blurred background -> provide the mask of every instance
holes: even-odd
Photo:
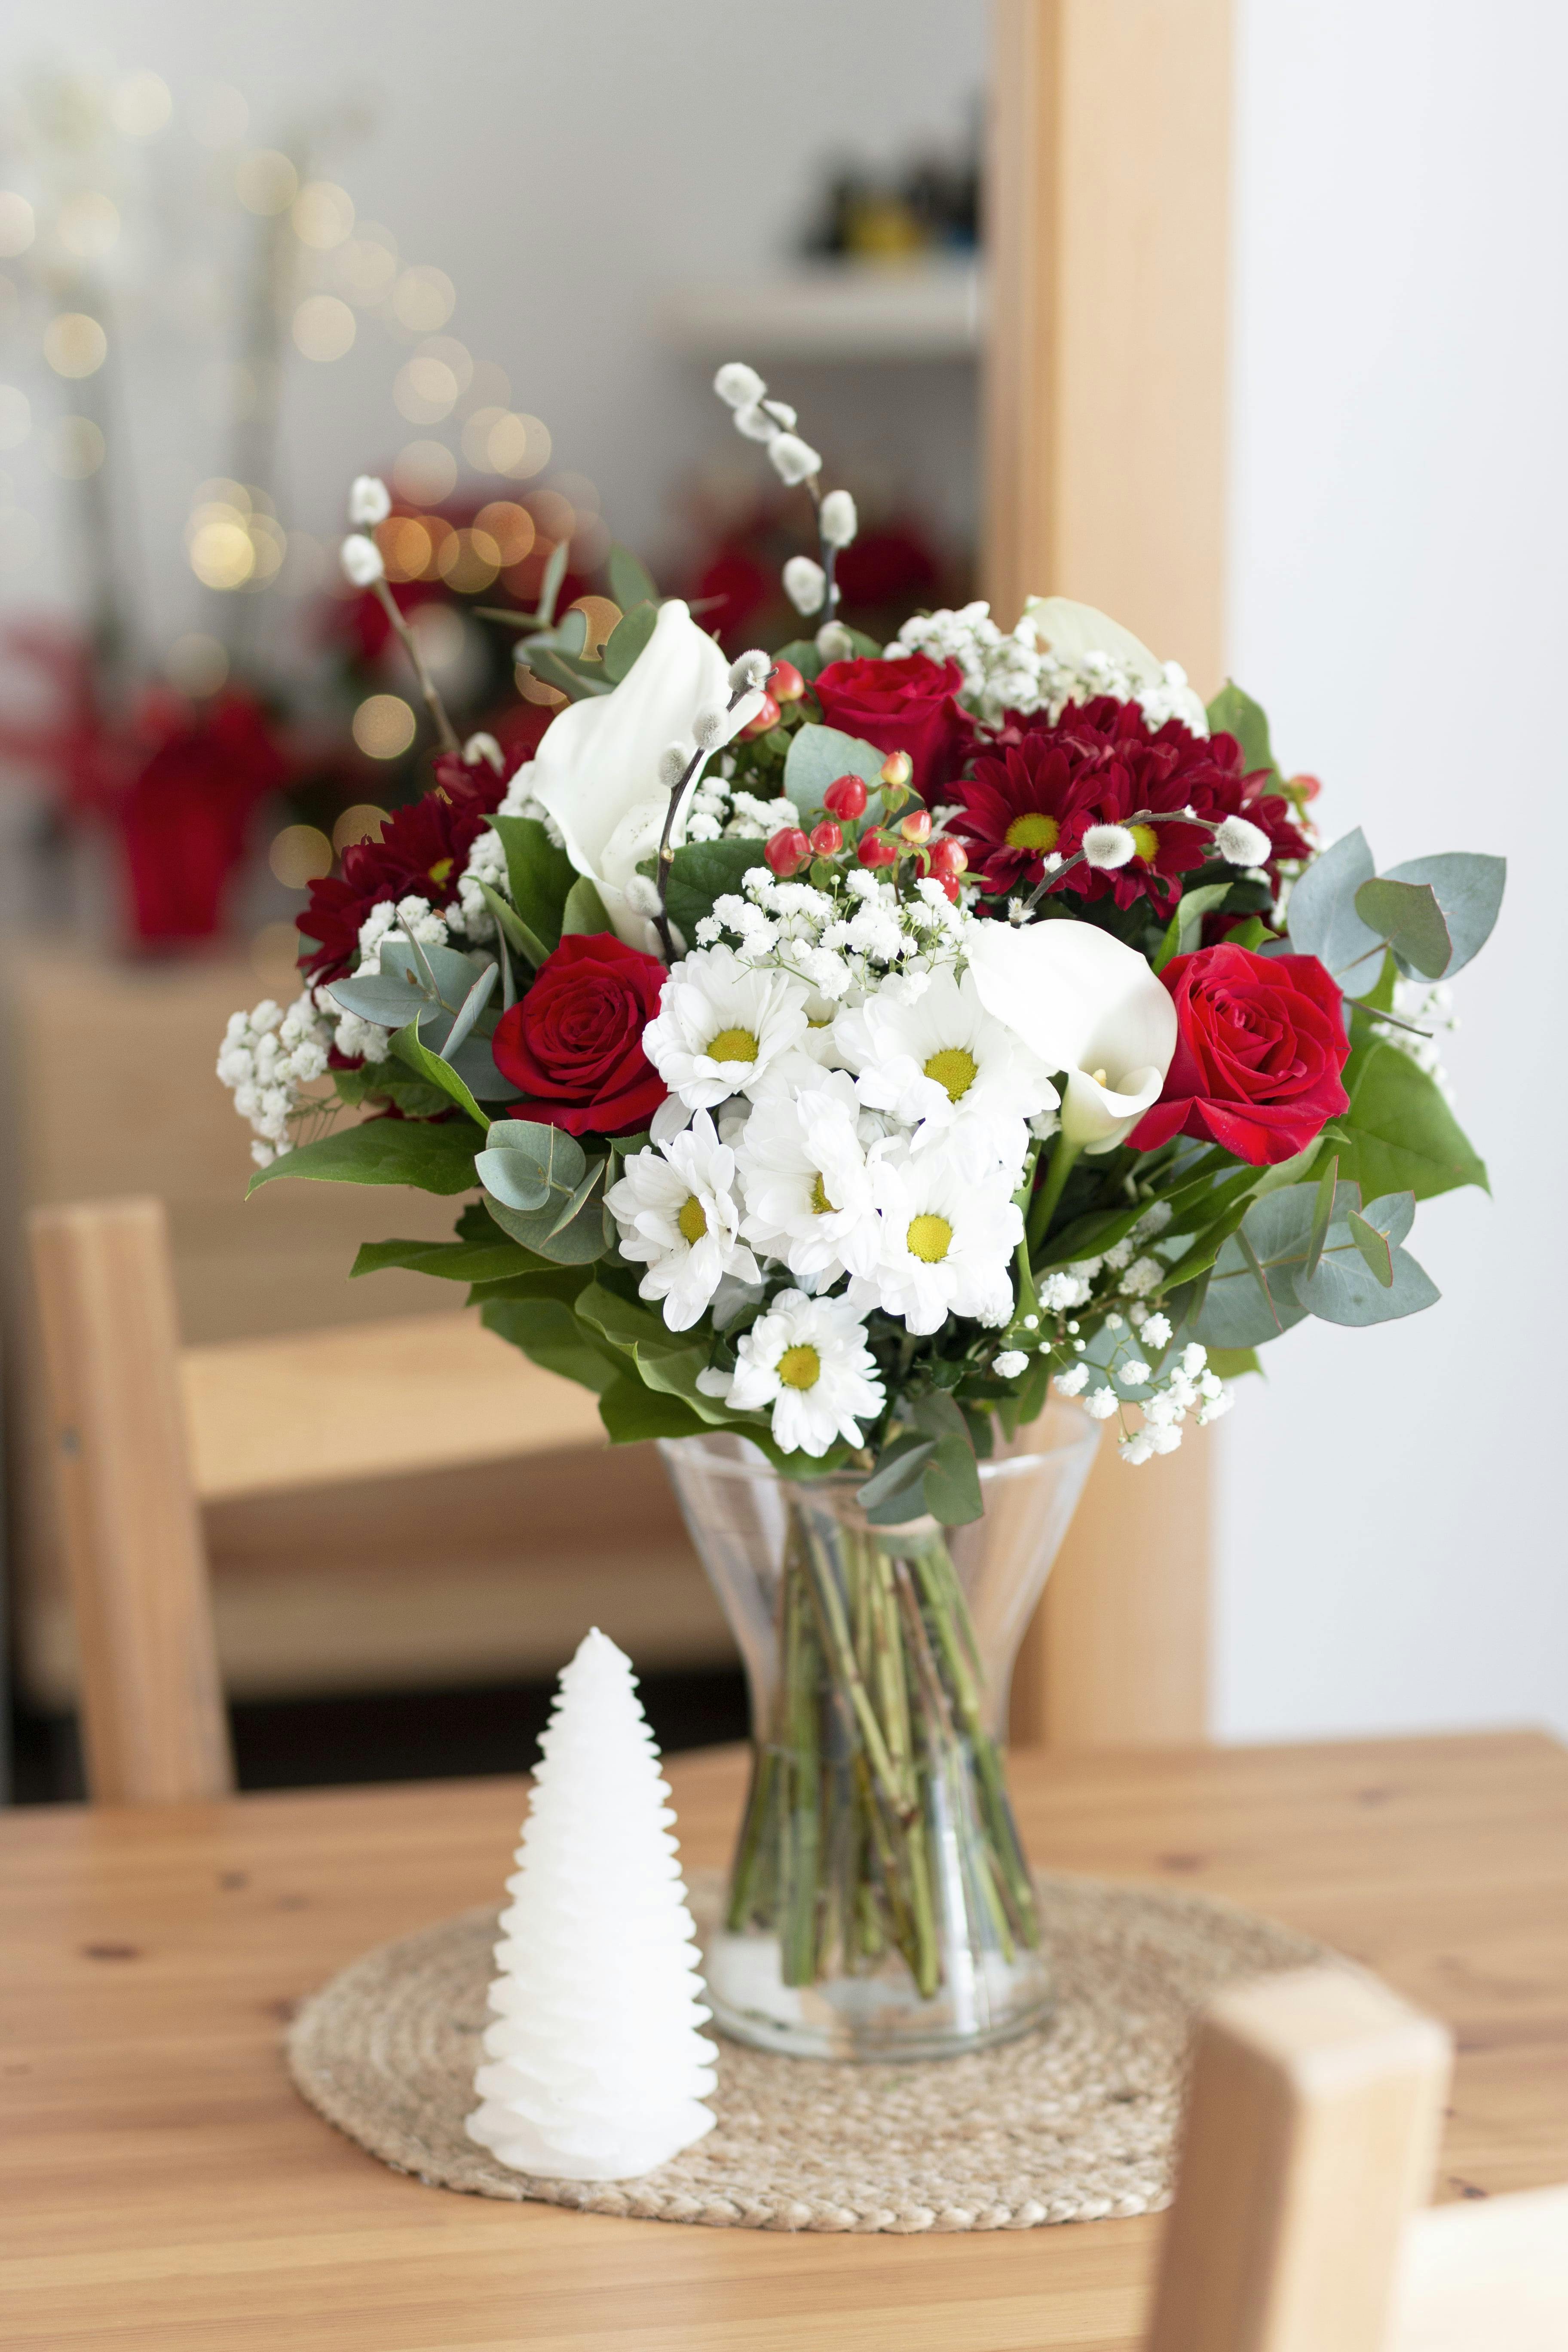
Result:
[[[426,731],[378,607],[335,574],[348,479],[383,472],[397,501],[382,536],[390,577],[460,723],[525,742],[549,714],[516,690],[503,614],[532,604],[552,550],[569,546],[564,604],[596,593],[612,536],[738,646],[791,634],[776,585],[791,520],[707,386],[722,358],[758,364],[859,501],[864,530],[840,571],[849,619],[873,633],[980,588],[988,22],[984,0],[800,0],[785,13],[710,0],[563,12],[530,0],[234,11],[65,1],[0,31],[0,973],[4,984],[8,1584],[16,1794],[71,1793],[73,1658],[43,1486],[18,1220],[33,1202],[152,1190],[169,1201],[185,1338],[220,1339],[439,1307],[411,1275],[344,1281],[358,1238],[445,1229],[442,1203],[276,1185],[243,1207],[247,1139],[211,1068],[227,1013],[287,987],[304,887],[427,780]],[[1565,1283],[1544,1226],[1567,1142],[1550,1023],[1561,986],[1544,846],[1565,779],[1554,705],[1567,614],[1562,440],[1568,163],[1555,121],[1568,26],[1546,0],[1500,0],[1481,24],[1458,0],[1237,0],[1230,299],[1226,668],[1268,708],[1282,763],[1319,775],[1324,835],[1363,824],[1381,863],[1453,846],[1507,853],[1510,895],[1493,946],[1462,978],[1444,1060],[1494,1187],[1424,1208],[1418,1252],[1447,1297],[1431,1317],[1355,1335],[1304,1326],[1217,1433],[1211,1730],[1235,1739],[1541,1720],[1568,1731],[1568,1609],[1552,1434]],[[529,1759],[549,1678],[593,1612],[644,1667],[659,1738],[681,1746],[744,1729],[740,1679],[656,1466],[637,1456],[469,1474],[218,1505],[207,1517],[245,1783],[510,1769]]]

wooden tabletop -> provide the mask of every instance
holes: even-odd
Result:
[[[940,2237],[798,2236],[618,2220],[453,2196],[392,2174],[323,2125],[292,2093],[279,2052],[281,2025],[300,1996],[367,1946],[500,1893],[523,1808],[520,1783],[490,1780],[131,1811],[42,1809],[0,1815],[0,2342],[11,2352],[791,2352],[822,2344],[838,2352],[1129,2352],[1136,2345],[1158,2219]],[[1305,1929],[1363,1961],[1457,2032],[1458,2076],[1443,2152],[1441,2194],[1454,2198],[1568,2179],[1568,1752],[1541,1735],[1521,1734],[1310,1748],[1016,1758],[1013,1774],[1026,1844],[1043,1864],[1216,1892]],[[724,1859],[739,1798],[741,1761],[733,1751],[689,1759],[671,1769],[689,1859]]]

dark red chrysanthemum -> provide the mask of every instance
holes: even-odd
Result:
[[[975,759],[971,777],[958,788],[961,812],[947,829],[964,844],[983,889],[998,894],[1046,884],[1091,899],[1110,897],[1122,908],[1147,896],[1164,912],[1179,894],[1182,876],[1202,866],[1212,855],[1207,828],[1179,821],[1184,811],[1215,823],[1230,814],[1242,813],[1269,835],[1274,858],[1306,856],[1310,847],[1290,821],[1289,803],[1264,791],[1268,772],[1246,774],[1240,745],[1228,734],[1202,739],[1175,719],[1151,733],[1139,706],[1105,697],[1064,710],[1058,720],[1007,714],[989,750]],[[1056,882],[1047,859],[1069,859],[1090,824],[1128,824],[1145,810],[1168,821],[1131,824],[1139,852],[1128,866],[1110,871],[1079,865]]]
[[[379,839],[353,845],[343,853],[340,874],[312,883],[310,900],[297,920],[308,952],[301,959],[301,971],[313,984],[331,981],[353,968],[362,925],[376,903],[416,894],[437,909],[452,904],[473,842],[503,797],[508,781],[481,758],[472,764],[448,755],[436,762],[439,789],[392,812]]]

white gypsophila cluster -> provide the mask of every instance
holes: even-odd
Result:
[[[1081,1398],[1086,1411],[1098,1422],[1118,1417],[1122,1432],[1118,1449],[1122,1460],[1134,1466],[1180,1447],[1185,1418],[1191,1412],[1199,1425],[1205,1425],[1229,1411],[1233,1394],[1207,1364],[1207,1351],[1201,1342],[1193,1341],[1155,1373],[1142,1353],[1142,1347],[1155,1342],[1131,1336],[1116,1343],[1104,1368],[1079,1362],[1058,1375],[1055,1383],[1059,1395]],[[1141,1428],[1130,1432],[1125,1416],[1128,1402],[1137,1402],[1143,1416]],[[1167,1323],[1162,1347],[1172,1336]]]
[[[949,900],[940,882],[929,877],[917,883],[913,898],[904,898],[868,870],[852,866],[827,889],[799,879],[779,879],[763,864],[746,873],[741,892],[722,894],[696,929],[699,948],[730,944],[747,963],[773,962],[793,973],[830,1007],[843,1003],[853,990],[874,988],[892,971],[915,974],[958,961],[973,918]],[[788,824],[795,815],[787,803],[758,803],[759,811],[787,811],[782,821]],[[781,818],[773,813],[766,830],[776,831]]]
[[[261,1001],[250,1013],[236,1012],[228,1022],[216,1063],[217,1076],[233,1093],[236,1110],[250,1123],[255,1136],[250,1151],[257,1165],[265,1167],[294,1148],[293,1124],[311,1108],[304,1090],[326,1072],[332,1029],[306,992],[286,1010],[271,998]]]
[[[507,857],[500,835],[488,821],[471,845],[458,885],[457,905],[446,912],[448,927],[460,929],[474,944],[486,944],[496,936],[496,923],[479,887],[483,882],[504,897],[507,893]],[[501,816],[529,816],[541,821],[556,848],[563,845],[558,824],[531,795],[532,762],[526,762],[515,772],[495,814]]]
[[[1416,1024],[1423,1034],[1388,1022],[1373,1021],[1375,1034],[1411,1058],[1433,1080],[1451,1108],[1457,1101],[1456,1093],[1441,1057],[1437,1035],[1455,1031],[1459,1024],[1453,1009],[1452,991],[1447,984],[1401,977],[1395,982],[1394,1010],[1403,1021]]]
[[[1207,734],[1206,724],[1180,663],[1164,663],[1159,681],[1140,680],[1127,665],[1102,652],[1087,651],[1070,661],[1040,647],[1034,622],[1026,614],[1011,631],[1002,632],[984,600],[910,619],[885,650],[885,658],[895,659],[918,651],[939,662],[956,660],[965,674],[960,699],[985,721],[994,724],[1008,709],[1027,715],[1043,709],[1053,723],[1069,704],[1081,704],[1100,696],[1139,704],[1151,732],[1177,717],[1194,732]]]
[[[380,974],[382,946],[414,939],[425,946],[451,944],[451,921],[458,910],[434,910],[424,897],[411,893],[399,901],[376,901],[361,926],[353,978]],[[331,994],[331,982],[317,987],[313,1000],[320,1013],[333,1024],[332,1042],[338,1052],[349,1059],[378,1064],[387,1059],[392,1031],[340,1007]]]

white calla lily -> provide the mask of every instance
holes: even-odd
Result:
[[[697,717],[729,704],[729,662],[715,642],[692,620],[686,604],[673,599],[660,607],[651,636],[625,678],[609,693],[574,703],[559,713],[541,740],[531,777],[532,795],[552,816],[575,870],[594,882],[619,938],[648,953],[659,951],[656,927],[631,890],[639,863],[657,852],[668,804],[668,791],[659,779],[659,760],[672,742],[693,744]],[[748,697],[713,730],[715,751],[729,741],[755,711],[755,697]],[[684,832],[684,811],[673,836],[679,846]],[[710,753],[705,753],[692,777],[695,783]]]
[[[966,953],[980,1001],[994,1017],[1013,1030],[1049,1072],[1067,1074],[1060,1113],[1062,1139],[1076,1152],[1104,1153],[1121,1142],[1161,1094],[1177,1040],[1177,1020],[1171,996],[1142,956],[1093,924],[1053,919],[1018,928],[997,921],[975,926]]]

